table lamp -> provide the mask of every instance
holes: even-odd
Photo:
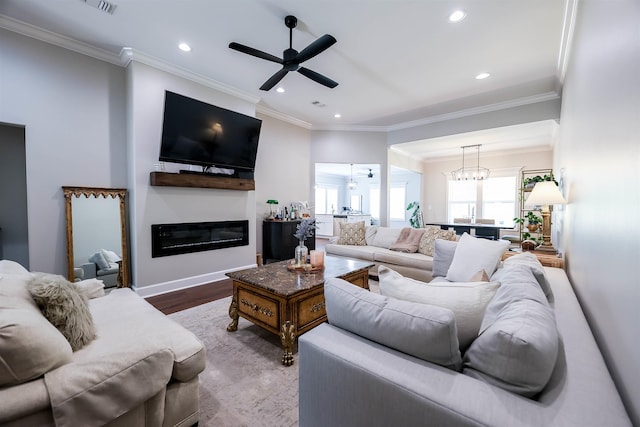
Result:
[[[550,209],[551,205],[565,204],[567,203],[560,192],[557,185],[552,181],[542,181],[535,184],[531,193],[525,202],[525,207],[542,206],[541,212],[543,220],[543,243],[536,248],[536,250],[552,253],[558,253],[551,242],[551,232]]]

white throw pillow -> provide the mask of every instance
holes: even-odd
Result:
[[[450,309],[455,315],[459,341],[461,350],[466,349],[478,335],[486,308],[500,286],[500,282],[443,282],[427,283],[407,278],[387,267],[379,266],[379,290],[382,295],[408,301],[434,305]]]
[[[446,277],[448,281],[461,282],[469,281],[472,276],[482,269],[484,269],[489,277],[494,273],[503,254],[509,246],[510,242],[505,240],[500,240],[496,241],[474,237],[465,232],[458,242],[452,262]]]
[[[119,261],[121,261],[121,257],[114,252],[109,250],[103,249],[101,249],[101,252],[108,263],[116,263]]]

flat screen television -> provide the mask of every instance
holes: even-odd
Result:
[[[169,162],[203,166],[203,172],[212,167],[254,172],[262,120],[219,107],[165,90],[165,99],[161,146],[159,160]]]

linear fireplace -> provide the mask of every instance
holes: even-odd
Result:
[[[159,257],[240,246],[248,245],[248,220],[239,220],[235,221],[202,222],[194,223],[160,224],[152,224],[152,258]]]

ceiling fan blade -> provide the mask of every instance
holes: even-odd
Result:
[[[268,79],[260,88],[261,90],[268,91],[276,85],[279,81],[283,79],[288,72],[288,70],[284,68],[283,68],[277,72]]]
[[[332,80],[327,77],[320,74],[304,67],[300,67],[297,71],[303,75],[318,83],[330,88],[334,88],[339,84]]]
[[[297,54],[295,61],[299,64],[317,55],[327,49],[338,41],[332,36],[328,34],[325,34],[313,42]]]
[[[281,64],[284,63],[282,59],[275,56],[259,50],[241,44],[234,42],[229,43],[229,48],[247,54],[263,59]]]

